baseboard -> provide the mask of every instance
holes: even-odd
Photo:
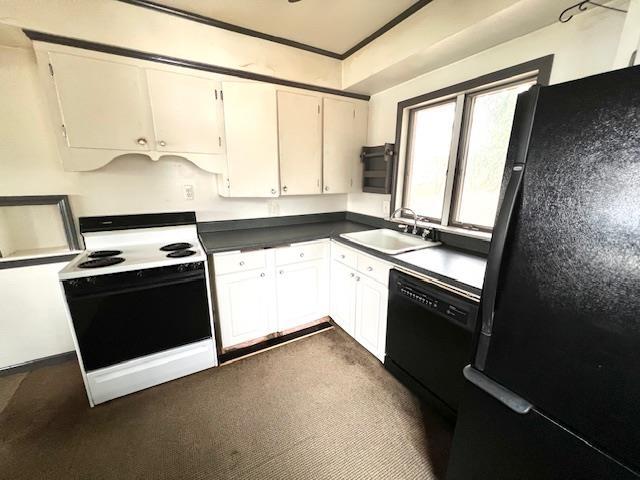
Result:
[[[261,351],[266,350],[302,337],[334,327],[330,322],[323,322],[288,334],[272,338],[256,344],[247,347],[229,351],[218,356],[218,360],[220,365],[242,357],[248,356]]]
[[[28,361],[18,364],[1,368],[0,369],[0,377],[31,371],[42,367],[54,365],[68,361],[76,358],[76,351],[70,351]]]

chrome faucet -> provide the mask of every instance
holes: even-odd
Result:
[[[411,209],[406,207],[400,207],[393,212],[390,217],[390,220],[393,220],[398,212],[406,211],[411,213],[413,215],[414,225],[412,231],[413,234],[417,234],[417,225],[418,217],[416,213]],[[397,228],[403,229],[406,234],[408,227],[407,225],[406,225],[401,225]]]

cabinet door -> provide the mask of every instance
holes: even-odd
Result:
[[[223,82],[225,130],[228,168],[228,194],[232,197],[274,197],[279,195],[277,111],[275,87],[269,84],[244,82]]]
[[[322,131],[321,98],[312,96],[282,91],[278,91],[277,95],[278,107],[278,125],[279,147],[280,181],[282,195],[318,194],[322,192],[321,182],[322,172]]]
[[[273,276],[268,270],[255,270],[245,272],[216,276],[216,286],[221,339],[224,348],[258,338],[273,332],[275,327],[274,308],[274,281]]]
[[[278,322],[278,331],[283,331],[321,318],[327,314],[328,287],[327,262],[323,260],[318,260],[277,267],[276,281]]]
[[[332,261],[331,270],[330,317],[343,329],[352,336],[355,336],[356,281],[356,272],[336,261]]]
[[[223,152],[221,83],[210,79],[188,75],[156,70],[146,70],[156,141],[154,148],[162,152],[218,154]]]
[[[359,150],[362,145],[357,145],[358,141],[354,138],[356,131],[355,125],[356,106],[353,102],[328,98],[323,98],[323,105],[324,116],[323,121],[323,191],[328,194],[349,192],[353,183],[354,166],[359,160]]]
[[[354,127],[355,131],[353,137],[354,161],[352,164],[353,180],[350,192],[362,192],[363,184],[363,164],[360,158],[361,148],[367,144],[368,118],[368,104],[365,102],[357,102],[355,105],[355,123]]]
[[[144,72],[141,68],[129,65],[65,54],[51,52],[49,56],[52,67],[58,102],[65,128],[68,146],[74,148],[106,149],[130,151],[148,151],[154,141],[146,82]]]
[[[384,362],[386,328],[388,293],[388,288],[366,277],[356,274],[357,283],[356,308],[356,330],[355,339],[377,357]]]

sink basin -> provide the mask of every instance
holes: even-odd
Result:
[[[388,229],[378,229],[353,233],[341,234],[340,236],[352,242],[390,255],[394,255],[414,250],[422,249],[434,246],[440,245],[440,243],[422,239],[422,238],[414,235],[398,232]]]

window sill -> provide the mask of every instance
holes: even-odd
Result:
[[[42,252],[40,253],[23,251],[21,255],[15,254],[12,256],[0,258],[0,270],[49,264],[67,262],[73,259],[77,255],[83,251],[81,250],[67,250],[66,251],[50,252]]]
[[[472,238],[485,241],[490,243],[493,234],[486,232],[475,231],[458,227],[448,226],[422,221],[418,221],[417,226],[421,228],[430,228],[435,230]],[[406,225],[413,226],[414,222],[412,220],[395,218],[390,220],[391,222]]]

